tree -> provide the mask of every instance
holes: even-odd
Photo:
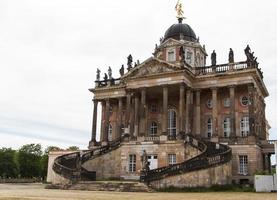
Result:
[[[42,173],[41,172],[41,162],[42,152],[42,148],[40,144],[28,144],[21,147],[18,152],[18,158],[19,170],[21,177],[27,178],[40,177]]]
[[[79,147],[75,146],[71,146],[67,148],[67,150],[72,151],[78,151],[79,149]]]
[[[15,154],[16,152],[10,148],[3,148],[1,149],[0,150],[0,177],[9,178],[16,178],[18,174],[18,171],[15,159]]]

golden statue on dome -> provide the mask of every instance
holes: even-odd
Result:
[[[177,13],[177,18],[180,19],[184,19],[186,18],[182,15],[184,14],[182,2],[181,4],[180,0],[178,0],[176,5],[175,8],[175,9]]]

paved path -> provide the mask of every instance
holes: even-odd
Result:
[[[44,185],[40,184],[0,184],[0,200],[131,200],[129,199],[136,200],[185,200],[183,199],[192,200],[256,200],[277,200],[277,194],[275,193],[268,194],[246,193],[226,193],[228,192],[220,193],[129,193],[107,192],[99,192],[77,191],[48,190],[44,189]]]

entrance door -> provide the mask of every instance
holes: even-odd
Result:
[[[158,168],[158,156],[156,155],[148,155],[148,159],[149,165],[150,170]]]

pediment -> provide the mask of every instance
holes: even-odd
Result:
[[[140,65],[135,67],[131,71],[126,74],[125,74],[123,78],[134,78],[147,76],[152,75],[165,73],[180,70],[180,68],[174,65],[158,59],[153,57],[152,57]]]

